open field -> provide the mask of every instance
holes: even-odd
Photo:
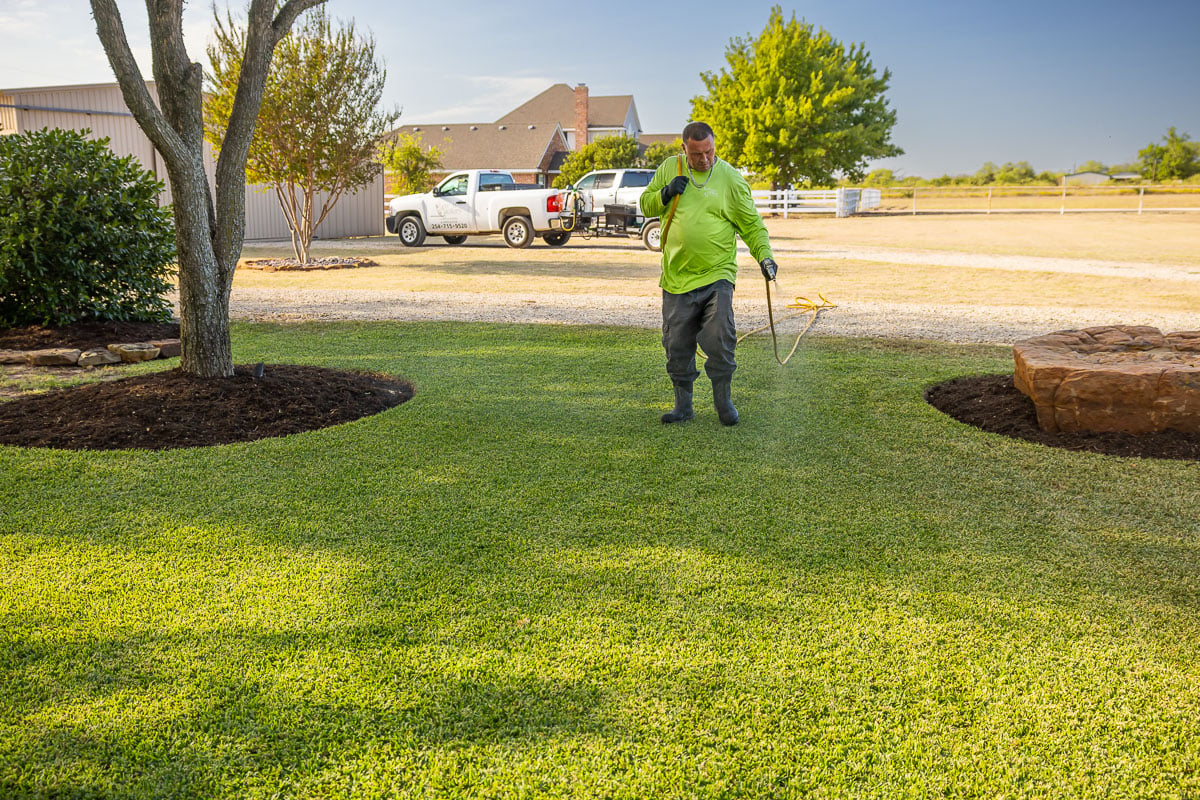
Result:
[[[654,335],[622,328],[375,322],[234,326],[237,360],[379,370],[414,380],[419,393],[403,406],[339,427],[241,445],[161,452],[72,452],[0,448],[0,796],[126,798],[454,798],[1007,797],[1018,798],[1195,797],[1200,791],[1200,592],[1200,466],[1055,451],[959,425],[922,402],[923,387],[956,375],[1005,370],[1010,356],[1000,347],[810,338],[789,369],[777,368],[761,342],[742,345],[737,385],[742,424],[726,430],[706,403],[686,426],[659,425],[669,395]]]
[[[1069,186],[1064,197],[1061,187],[998,186],[991,187],[946,187],[891,188],[882,190],[881,212],[910,213],[914,209],[913,194],[915,190],[917,214],[944,211],[1001,213],[1031,211],[1067,213],[1105,209],[1128,212],[1153,212],[1166,209],[1194,209],[1200,212],[1200,186],[1186,186],[1172,190],[1159,187],[1149,188],[1141,195],[1137,187],[1093,187]]]

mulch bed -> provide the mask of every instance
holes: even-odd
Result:
[[[230,378],[203,379],[173,370],[35,394],[0,403],[0,444],[77,450],[168,449],[242,442],[329,427],[378,413],[407,401],[415,393],[411,383],[391,376],[294,365],[264,365],[262,378],[253,377],[253,366],[238,366]],[[145,327],[133,330],[130,323],[91,323],[81,328],[80,338],[59,339],[45,345],[80,347],[85,332],[112,342],[116,338],[139,341],[159,335]],[[31,340],[16,335],[11,340],[25,347]],[[5,342],[12,331],[0,332],[0,342]],[[70,329],[59,329],[59,335],[69,334]],[[52,341],[49,335],[36,341]]]
[[[1062,449],[1093,452],[1117,456],[1200,461],[1200,434],[1171,431],[1138,435],[1122,433],[1045,433],[1038,426],[1033,402],[1016,388],[1011,374],[960,377],[928,388],[924,398],[934,407],[960,421],[986,431]]]
[[[129,343],[165,339],[177,339],[180,335],[179,323],[159,323],[95,321],[78,323],[64,327],[47,327],[33,326],[5,329],[0,329],[0,350],[35,350],[57,348],[71,348],[85,350],[114,343]]]

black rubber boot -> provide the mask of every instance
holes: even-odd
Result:
[[[727,426],[737,425],[739,418],[739,413],[732,403],[731,394],[731,379],[713,380],[714,405],[721,423]]]
[[[691,382],[684,383],[675,381],[674,385],[675,399],[675,408],[661,417],[662,423],[672,423],[690,420],[694,418],[693,401],[693,386]]]

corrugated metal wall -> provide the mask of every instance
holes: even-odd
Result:
[[[373,183],[353,194],[343,194],[336,205],[315,232],[316,238],[335,238],[378,235],[384,235],[384,178],[381,170]],[[290,235],[274,189],[270,187],[267,192],[257,191],[262,186],[249,186],[247,190],[245,240],[289,239]],[[318,211],[328,194],[318,193],[314,202]]]
[[[0,129],[18,133],[45,128],[90,129],[90,139],[110,138],[110,148],[117,154],[134,156],[167,187],[160,198],[162,204],[170,204],[170,188],[165,164],[128,109],[116,83],[12,90],[0,94],[0,105],[29,106],[21,109],[0,108]],[[353,195],[344,195],[315,234],[321,239],[384,234],[384,184],[382,169],[375,182]],[[249,185],[246,194],[246,239],[289,239],[289,233],[273,190],[261,193],[262,186]],[[211,187],[215,184],[215,160],[206,152],[205,165]],[[148,88],[157,102],[156,86],[150,82]]]

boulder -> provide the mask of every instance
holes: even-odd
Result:
[[[8,350],[0,350],[0,364],[22,364],[27,363],[26,351]]]
[[[58,348],[41,350],[29,351],[25,354],[27,363],[34,366],[72,366],[76,365],[81,355],[81,351],[77,349]]]
[[[89,350],[83,352],[77,362],[79,366],[84,367],[120,363],[122,360],[120,355],[111,351],[106,348],[98,348]]]
[[[1047,432],[1072,431],[1122,432],[1138,434],[1168,430],[1200,432],[1200,331],[1185,331],[1164,335],[1155,328],[1144,326],[1105,326],[1073,331],[1061,331],[1024,340],[1013,345],[1015,386],[1033,400],[1040,428]]]
[[[169,358],[181,356],[181,339],[166,339],[164,340],[154,340],[149,342],[149,344],[159,348],[159,358]]]
[[[131,343],[129,344],[110,344],[107,349],[119,356],[122,361],[129,362],[138,362],[152,360],[158,357],[160,349],[148,343]]]

